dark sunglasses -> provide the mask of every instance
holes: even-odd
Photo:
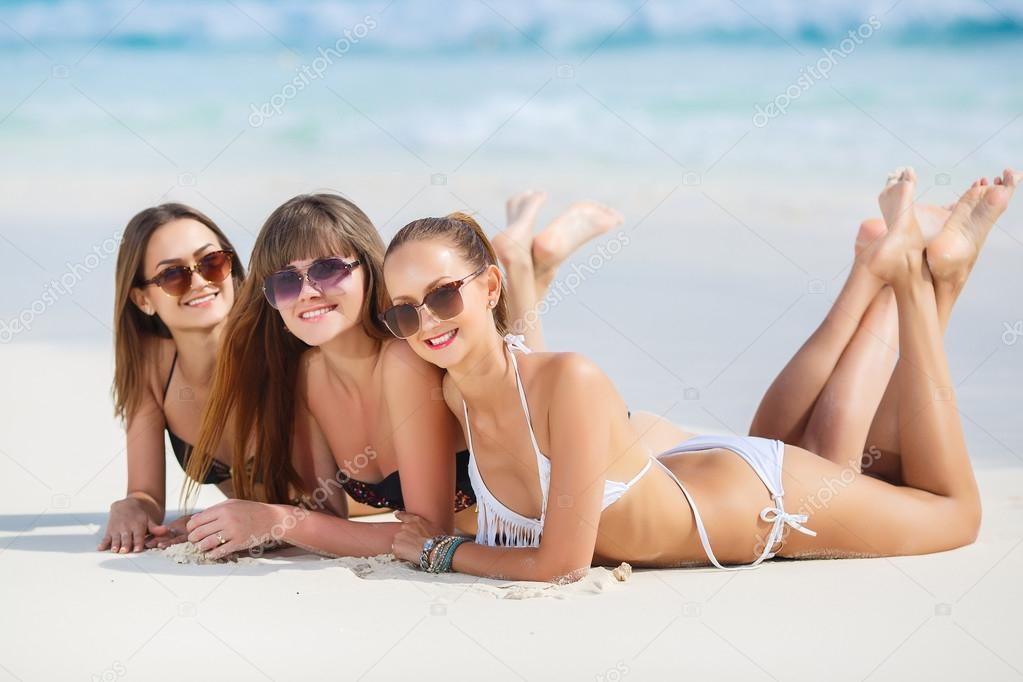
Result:
[[[166,268],[150,279],[141,282],[141,286],[157,285],[167,294],[171,296],[182,296],[191,289],[192,274],[197,273],[205,280],[210,283],[221,283],[231,274],[232,268],[233,252],[228,250],[220,250],[211,252],[203,256],[192,266],[177,265]]]
[[[440,285],[426,294],[421,304],[402,303],[385,310],[380,317],[393,335],[403,339],[413,336],[420,330],[421,322],[420,309],[425,307],[437,319],[441,321],[449,320],[462,312],[464,308],[464,302],[460,292],[464,285],[485,271],[487,266],[485,265],[464,278]]]
[[[328,257],[313,261],[304,273],[294,269],[280,270],[269,275],[264,279],[262,290],[269,304],[277,309],[292,304],[300,297],[303,286],[303,281],[307,281],[323,295],[339,287],[343,282],[362,261],[356,260],[348,262],[339,257]]]

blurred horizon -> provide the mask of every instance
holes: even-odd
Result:
[[[725,43],[775,45],[779,40],[821,46],[838,41],[872,15],[884,23],[883,42],[901,45],[956,46],[1018,40],[1023,32],[1023,5],[965,0],[839,0],[810,4],[793,0],[744,0],[743,4],[702,1],[682,4],[661,0],[600,0],[585,3],[584,14],[576,1],[459,0],[445,4],[441,14],[436,5],[420,0],[349,0],[345,2],[277,2],[262,0],[216,3],[199,1],[138,0],[6,0],[2,4],[3,22],[14,31],[0,32],[0,50],[31,50],[31,44],[73,49],[102,41],[107,48],[176,50],[200,47],[263,50],[268,46],[307,47],[334,41],[344,31],[371,17],[388,24],[386,33],[362,48],[365,53],[430,54],[469,51],[476,53],[539,48],[570,53],[609,49]]]
[[[246,261],[257,231],[272,209],[295,194],[329,188],[347,195],[366,211],[386,239],[415,217],[468,210],[493,234],[504,227],[503,201],[527,187],[549,191],[538,229],[576,199],[606,202],[624,213],[631,244],[543,317],[551,349],[583,351],[605,366],[633,407],[663,412],[679,421],[744,427],[766,385],[824,316],[848,269],[857,225],[877,212],[876,195],[891,168],[912,164],[920,174],[919,202],[950,203],[975,179],[1023,165],[1023,89],[1015,85],[1023,40],[1023,5],[991,0],[802,3],[776,0],[678,3],[605,0],[590,3],[463,0],[442,5],[411,0],[295,3],[49,0],[0,3],[0,249],[6,264],[0,301],[0,342],[91,347],[103,358],[110,349],[115,237],[132,215],[146,206],[173,200],[195,205],[221,224]],[[1023,453],[1017,394],[1005,378],[1021,375],[1023,219],[1014,205],[995,228],[950,325],[946,348],[977,438],[989,439],[994,453]],[[595,253],[594,242],[565,265],[566,274]],[[54,295],[53,283],[69,276],[74,286]],[[680,399],[697,386],[700,400]],[[22,319],[29,328],[8,333]]]

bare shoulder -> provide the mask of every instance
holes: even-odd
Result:
[[[552,393],[573,393],[613,389],[610,380],[597,364],[582,354],[574,352],[541,352],[519,357],[519,364],[530,376],[529,380],[524,376],[523,381],[536,382]]]
[[[408,343],[402,340],[386,340],[381,350],[381,364],[385,382],[389,384],[396,383],[400,385],[405,382],[412,381],[417,384],[426,383],[439,384],[441,369],[421,358],[412,350]]]
[[[142,346],[142,355],[144,359],[146,384],[147,388],[153,391],[154,395],[162,401],[163,391],[171,374],[176,348],[173,339],[154,336],[143,337]]]

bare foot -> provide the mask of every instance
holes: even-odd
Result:
[[[995,222],[1005,210],[1019,180],[1018,176],[1010,169],[1006,169],[1001,177],[996,178],[993,185],[989,185],[986,178],[976,181],[953,207],[951,215],[941,232],[927,247],[927,258],[929,267],[935,279],[958,285],[963,284],[975,264],[981,248]]]
[[[926,243],[930,243],[940,233],[951,214],[952,205],[942,206],[930,204],[914,204],[914,211],[922,234]]]
[[[575,203],[559,216],[533,240],[533,258],[534,268],[538,273],[549,270],[556,270],[564,259],[586,242],[623,223],[623,216],[613,209],[595,202],[585,201]]]
[[[879,203],[885,223],[888,228],[886,234],[872,243],[863,250],[860,257],[870,272],[884,282],[891,284],[902,283],[922,270],[924,241],[913,207],[913,196],[916,184],[916,175],[912,168],[904,167],[889,176],[886,186],[879,196]]]
[[[868,247],[876,241],[880,239],[886,234],[887,230],[883,219],[879,218],[870,218],[862,222],[859,228],[854,245],[854,251],[857,257]]]
[[[546,199],[546,192],[529,190],[514,195],[506,201],[507,228],[493,238],[492,243],[499,259],[506,268],[514,264],[532,264],[533,229],[537,213]]]
[[[914,211],[924,239],[928,244],[938,236],[951,214],[952,205],[942,206],[927,204],[914,204]],[[855,242],[854,249],[855,254],[859,255],[864,249],[876,240],[884,236],[887,230],[884,220],[880,218],[870,218],[862,222],[859,228]]]

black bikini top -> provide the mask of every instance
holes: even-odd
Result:
[[[192,451],[193,446],[172,432],[168,424],[166,429],[174,454],[183,470],[187,470],[187,463]],[[204,484],[218,484],[231,479],[231,467],[214,458],[212,466],[205,476]],[[166,381],[163,392],[164,405],[166,403],[166,397],[173,375],[178,355],[175,350],[171,368]]]
[[[356,501],[373,507],[405,510],[399,471],[395,471],[377,483],[368,483],[349,478],[343,483],[343,487],[350,497]],[[475,506],[476,500],[468,472],[469,453],[467,449],[456,453],[456,479],[455,512]]]
[[[344,490],[355,501],[377,508],[405,510],[399,471],[395,471],[377,483],[368,483],[348,477],[343,485]],[[467,449],[456,453],[456,480],[455,511],[461,511],[475,505],[476,500],[468,472],[469,453]],[[188,459],[192,451],[192,446],[179,437],[167,425],[166,430],[175,456],[184,471],[186,470]],[[214,458],[212,466],[205,478],[203,484],[218,484],[231,479],[231,467]],[[164,402],[172,379],[177,359],[177,352],[175,352],[170,371],[164,387]]]

